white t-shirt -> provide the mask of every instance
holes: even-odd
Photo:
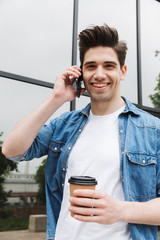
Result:
[[[120,177],[120,158],[119,145],[118,122],[118,115],[124,110],[124,106],[112,114],[101,116],[96,116],[90,113],[88,122],[85,127],[73,148],[68,159],[68,167],[65,182],[63,199],[60,214],[57,225],[55,240],[116,240],[114,239],[123,240],[131,240],[128,224],[124,222],[118,222],[108,225],[88,222],[88,223],[79,221],[70,216],[70,212],[68,210],[70,193],[68,180],[70,176],[77,175],[91,176],[96,178],[98,182],[96,189],[101,190],[118,200],[124,200],[124,195]]]

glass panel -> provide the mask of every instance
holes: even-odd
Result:
[[[19,82],[3,78],[0,78],[1,93],[0,96],[1,109],[0,126],[0,132],[4,132],[3,137],[2,135],[2,139],[3,141],[17,122],[18,122],[30,112],[38,106],[47,96],[51,94],[52,90],[53,89],[50,89],[33,85]],[[64,112],[69,111],[70,107],[70,103],[68,102],[63,105],[47,122],[49,122],[51,118],[57,117],[58,116]],[[30,173],[36,172],[36,168],[40,163],[42,161],[37,159],[35,160],[30,161]],[[19,168],[20,172],[23,172],[24,170],[25,163],[21,162],[23,163],[19,163]]]
[[[160,30],[159,32],[160,26],[160,3],[154,0],[142,0],[141,3],[141,36],[142,42],[141,46],[142,50],[142,73],[143,105],[150,107],[154,107],[150,98],[149,97],[150,93],[151,94],[157,93],[153,89],[156,87],[157,83],[156,79],[157,79],[160,72],[160,53],[156,58],[155,53],[156,51],[160,51]]]
[[[118,30],[121,40],[126,40],[128,47],[128,52],[127,56],[126,63],[128,67],[128,72],[125,80],[122,84],[122,95],[128,98],[131,102],[137,103],[137,80],[136,45],[136,1],[132,0],[128,1],[129,0],[111,0],[113,1],[107,0],[80,0],[79,3],[79,32],[90,25],[94,24],[95,25],[102,25],[105,23],[112,27],[114,27]],[[126,11],[123,10],[126,9]]]
[[[54,82],[56,76],[69,66],[71,63],[72,35],[73,5],[73,0],[60,0],[56,1],[46,0],[8,0],[4,1],[0,1],[0,29],[1,33],[0,42],[0,70],[9,72],[50,82]]]

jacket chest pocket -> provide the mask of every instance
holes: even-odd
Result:
[[[62,151],[63,151],[64,143],[62,142],[57,142],[52,140],[49,146],[49,149],[47,161],[45,168],[45,172],[46,176],[51,177],[53,177],[56,171],[57,166],[58,162],[58,160]]]
[[[132,153],[127,153],[128,162],[127,163],[127,170],[129,191],[129,195],[137,199],[148,199],[153,198],[156,194],[156,157],[142,154]]]

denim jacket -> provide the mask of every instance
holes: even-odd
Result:
[[[136,201],[143,202],[158,197],[160,194],[160,120],[157,118],[137,108],[125,99],[126,103],[125,110],[119,116],[119,131],[120,153],[120,171],[123,188],[126,201]],[[29,150],[20,156],[11,159],[20,161],[25,160],[29,160],[47,155],[48,157],[45,169],[46,191],[47,213],[47,240],[54,239],[55,235],[56,225],[60,211],[65,177],[67,168],[67,160],[72,149],[87,122],[90,108],[90,103],[83,110],[64,113],[59,117],[54,119],[48,125],[44,125],[40,130],[35,140]],[[158,240],[158,230],[157,226],[146,225],[142,224],[133,224],[129,223],[129,227],[131,234],[132,240]]]

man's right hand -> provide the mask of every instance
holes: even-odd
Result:
[[[76,78],[80,78],[78,77],[81,76],[81,68],[80,68],[77,66],[72,66],[68,68],[67,68],[65,72],[57,76],[54,87],[54,89],[53,93],[56,98],[60,98],[64,103],[68,101],[72,101],[76,96],[76,91],[73,86],[73,84]]]

